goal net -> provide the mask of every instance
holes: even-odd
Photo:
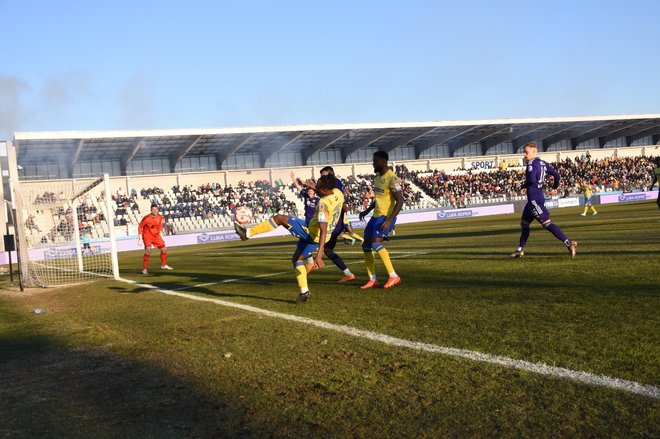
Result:
[[[117,253],[113,225],[114,213],[110,198],[104,194],[111,194],[108,174],[96,180],[36,181],[22,182],[13,186],[13,200],[17,218],[16,231],[22,282],[26,287],[45,287],[81,283],[106,278],[118,278]]]

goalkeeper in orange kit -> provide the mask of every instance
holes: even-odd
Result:
[[[148,272],[147,268],[151,253],[153,247],[160,249],[161,269],[168,270],[174,269],[167,264],[167,249],[162,236],[164,220],[164,217],[158,213],[159,208],[157,204],[151,205],[151,213],[145,216],[141,221],[138,227],[138,245],[144,244],[145,251],[143,258],[142,273],[146,275]]]

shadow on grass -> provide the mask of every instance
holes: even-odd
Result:
[[[244,284],[252,287],[256,284],[263,285],[274,285],[276,284],[287,285],[295,296],[291,299],[285,299],[254,294],[234,293],[224,293],[209,289],[204,285],[195,286],[194,283],[211,283],[215,285],[222,285],[222,282],[218,281],[216,276],[213,280],[203,281],[207,276],[199,276],[193,284],[180,282],[145,282],[158,288],[188,294],[200,294],[222,298],[244,298],[291,304],[296,304],[297,294],[297,289],[291,281],[279,280],[267,282],[252,282],[252,280],[259,281],[259,279],[250,279],[250,281],[244,281],[232,282],[232,284]],[[152,288],[148,288],[137,285],[131,285],[127,286],[110,286],[108,288],[119,293],[126,294],[137,294],[145,292],[154,291]],[[185,276],[190,278],[190,273]]]
[[[293,298],[289,299],[284,299],[271,297],[261,296],[253,294],[219,293],[221,292],[206,290],[208,291],[201,291],[195,290],[189,292],[199,293],[220,298],[241,298],[256,299],[274,302],[284,303],[291,304],[297,304],[298,293],[296,292],[297,288],[292,286],[291,293]]]
[[[291,236],[290,239],[283,239],[282,241],[272,242],[263,242],[263,239],[257,239],[249,240],[249,242],[241,241],[237,241],[236,244],[228,245],[221,247],[221,251],[233,250],[236,251],[245,251],[248,255],[251,248],[286,248],[291,249],[291,255],[297,246],[298,239]]]
[[[242,406],[239,400],[208,395],[194,383],[180,376],[174,376],[165,369],[152,364],[119,356],[105,349],[90,347],[66,348],[55,339],[40,333],[40,329],[25,318],[5,310],[0,315],[15,322],[24,335],[0,336],[0,432],[3,437],[219,437],[250,435],[246,422],[248,407]]]

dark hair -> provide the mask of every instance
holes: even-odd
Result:
[[[374,152],[373,156],[376,157],[381,158],[387,161],[389,160],[389,156],[387,152],[380,150],[375,152]]]
[[[321,176],[317,182],[317,188],[320,189],[329,189],[331,190],[336,188],[336,178],[332,175],[328,174],[330,175],[327,175]]]
[[[327,172],[331,172],[329,173],[334,174],[334,169],[330,166],[324,166],[320,171],[320,173]]]
[[[152,203],[154,204],[151,204],[151,208],[155,207],[159,207],[160,206],[156,203]]]

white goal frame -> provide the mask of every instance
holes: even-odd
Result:
[[[22,284],[27,287],[51,287],[75,284],[110,278],[119,279],[119,273],[114,223],[114,208],[111,195],[109,175],[105,174],[92,182],[70,180],[57,182],[45,181],[43,185],[30,181],[30,186],[10,181],[10,187],[16,218],[15,230],[21,279]],[[99,221],[82,221],[88,208],[98,212]],[[103,188],[102,196],[91,195],[91,191],[99,186]],[[84,208],[79,216],[81,204]]]

